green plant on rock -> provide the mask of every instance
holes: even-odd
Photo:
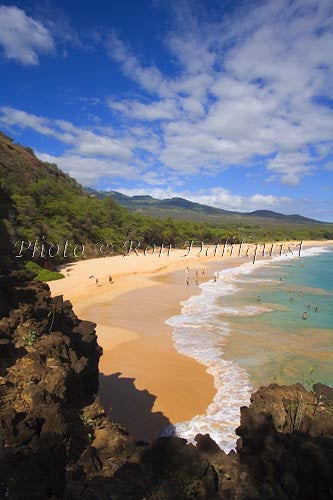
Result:
[[[80,417],[82,421],[85,426],[86,427],[90,427],[94,425],[94,421],[93,420],[89,415],[88,413],[83,413]]]
[[[51,271],[47,269],[45,269],[40,266],[35,262],[31,261],[27,261],[25,264],[25,268],[30,271],[34,272],[36,275],[37,280],[44,281],[49,281],[56,280],[64,278],[64,276],[62,273],[55,271]]]
[[[294,399],[288,401],[287,410],[289,416],[291,432],[295,431],[300,429],[303,418],[306,412],[309,408],[309,404],[304,401],[302,394],[298,393]],[[311,391],[314,384],[314,380],[313,375],[315,370],[313,366],[310,366],[308,376],[305,377],[303,373],[303,384],[307,389],[307,390]],[[319,405],[320,401],[320,395],[317,398],[317,404],[314,405],[313,415],[315,415]]]
[[[31,330],[22,335],[22,340],[24,345],[26,346],[30,346],[34,345],[37,340],[37,333],[34,331]]]
[[[92,442],[94,437],[93,429],[94,425],[94,421],[87,412],[83,412],[83,414],[79,416],[85,428],[87,429],[88,433],[88,437],[90,442]]]
[[[307,408],[307,404],[304,400],[302,394],[297,394],[296,398],[288,401],[287,410],[290,422],[290,431],[293,432],[300,429],[303,418],[305,414]]]
[[[48,314],[47,317],[50,318],[49,330],[49,333],[51,333],[54,323],[55,319],[57,314],[61,312],[61,304],[57,303],[58,302],[53,302],[51,306],[51,309]]]
[[[309,370],[309,372],[308,376],[305,381],[305,385],[306,385],[308,390],[312,390],[313,384],[314,386],[314,381],[313,374],[315,370],[313,366],[311,366]]]

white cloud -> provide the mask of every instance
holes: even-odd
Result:
[[[55,163],[64,171],[68,173],[86,186],[94,186],[102,177],[129,179],[136,179],[147,167],[136,155],[135,148],[141,145],[148,149],[154,150],[155,145],[153,139],[144,137],[136,140],[132,133],[116,134],[114,130],[109,128],[98,128],[94,131],[78,127],[65,120],[57,120],[41,117],[8,107],[1,107],[0,112],[0,123],[10,128],[16,126],[22,129],[28,128],[36,131],[43,135],[55,138],[65,145],[65,152],[56,156],[43,152],[36,153],[40,159],[51,163]]]
[[[59,168],[76,179],[85,186],[90,187],[94,186],[97,180],[104,177],[115,179],[117,178],[126,179],[133,179],[138,178],[139,173],[137,168],[109,159],[83,156],[65,153],[65,154],[56,156],[41,152],[35,152],[38,158],[45,162],[57,164]]]
[[[170,120],[174,118],[178,115],[177,107],[175,101],[171,100],[163,100],[150,103],[145,103],[138,101],[130,101],[124,100],[120,101],[116,101],[109,99],[108,104],[110,109],[116,111],[123,113],[129,117],[144,121],[166,120]]]
[[[152,171],[148,171],[143,175],[141,180],[142,180],[148,184],[153,185],[164,185],[167,183],[166,182],[165,178],[161,178],[161,176],[156,172]]]
[[[165,39],[166,46],[178,66],[174,76],[166,76],[156,65],[143,63],[124,42],[114,35],[109,39],[108,52],[111,58],[119,63],[125,75],[138,83],[146,94],[151,95],[151,103],[112,98],[108,104],[131,120],[145,120],[148,129],[148,121],[161,120],[161,133],[162,145],[157,159],[168,169],[191,174],[209,170],[216,173],[239,164],[250,165],[254,157],[261,156],[263,168],[267,167],[267,176],[289,185],[295,185],[314,170],[316,158],[325,157],[324,151],[332,149],[333,110],[325,105],[325,99],[333,96],[333,51],[333,3],[329,0],[296,0],[291,3],[287,0],[269,0],[242,6],[235,14],[210,24],[194,14],[187,2],[172,2],[176,27]]]
[[[52,136],[57,138],[63,142],[70,143],[74,140],[74,136],[67,131],[65,126],[63,128],[65,132],[61,132],[52,126],[52,121],[46,118],[30,114],[24,111],[5,106],[0,108],[1,115],[0,116],[0,123],[8,127],[18,126],[21,128],[30,128],[38,132],[43,135]]]
[[[113,33],[106,41],[107,54],[117,63],[125,76],[137,84],[136,95],[110,95],[105,101],[111,110],[114,127],[79,127],[69,122],[42,117],[8,107],[2,108],[1,122],[8,127],[30,128],[62,142],[65,146],[64,156],[72,162],[79,178],[85,178],[88,158],[96,159],[96,176],[105,175],[104,162],[111,160],[114,165],[130,166],[140,173],[142,180],[154,186],[162,185],[165,179],[172,179],[173,185],[194,175],[213,175],[241,166],[254,167],[269,180],[295,186],[306,176],[315,174],[329,162],[333,147],[333,111],[327,104],[327,99],[333,97],[333,5],[331,0],[268,0],[264,2],[243,2],[234,15],[224,16],[219,21],[216,10],[214,24],[193,13],[194,2],[171,2],[175,26],[163,39],[170,56],[166,65],[160,67],[140,55]],[[227,199],[228,192],[219,191],[219,197],[231,206],[243,204],[242,197]],[[5,7],[27,23],[34,22],[48,30],[15,7]],[[41,50],[28,44],[37,62]],[[161,69],[174,63],[174,69],[166,74]],[[270,198],[262,198],[262,204],[270,203]],[[248,199],[248,203],[256,203],[255,199]]]
[[[107,50],[110,57],[121,64],[124,72],[127,76],[138,81],[142,87],[154,93],[162,93],[162,90],[166,87],[165,79],[160,71],[154,66],[150,65],[145,66],[141,65],[137,58],[133,55],[127,46],[113,33],[108,39],[107,44]]]
[[[17,61],[24,65],[39,65],[39,55],[53,52],[55,49],[55,44],[52,36],[49,30],[41,23],[26,15],[24,11],[17,7],[13,6],[6,6],[2,5],[0,8],[0,44],[3,49],[3,55],[8,59],[12,59]]]
[[[259,209],[278,210],[285,212],[292,208],[294,202],[290,198],[268,195],[257,194],[250,196],[240,196],[222,188],[218,187],[206,191],[200,190],[196,192],[186,190],[184,191],[176,191],[171,188],[165,189],[157,188],[149,189],[149,191],[145,188],[136,188],[130,189],[122,188],[118,188],[118,191],[129,196],[142,195],[150,195],[155,198],[160,199],[179,197],[187,199],[191,201],[223,209],[234,211],[242,211],[247,212]]]
[[[314,158],[311,158],[306,154],[299,152],[291,152],[289,153],[280,153],[273,159],[268,161],[268,165],[267,166],[268,170],[273,172],[273,180],[274,178],[274,173],[278,173],[281,177],[281,181],[285,184],[293,186],[299,183],[301,176],[310,174],[316,168],[314,164]]]
[[[133,141],[128,137],[116,137],[114,132],[108,130],[107,135],[98,133],[85,129],[77,127],[71,123],[64,120],[54,120],[47,118],[41,117],[19,110],[9,107],[1,107],[0,122],[8,127],[17,126],[23,129],[30,128],[44,135],[56,138],[70,147],[69,152],[88,156],[105,156],[130,162],[132,154]]]

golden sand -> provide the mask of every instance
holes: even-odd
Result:
[[[180,302],[200,291],[195,282],[195,271],[206,267],[206,274],[198,273],[200,282],[212,278],[214,268],[220,269],[251,261],[251,257],[238,257],[238,245],[234,245],[233,258],[228,253],[221,259],[221,246],[218,257],[198,255],[198,249],[194,250],[186,258],[184,250],[172,250],[170,255],[154,256],[135,255],[107,257],[76,262],[64,267],[70,270],[64,279],[48,283],[53,296],[61,294],[73,303],[74,311],[80,318],[96,322],[98,339],[104,353],[100,361],[100,395],[105,408],[110,411],[113,419],[124,424],[137,439],[150,439],[169,424],[191,419],[198,414],[202,414],[214,397],[215,391],[212,376],[205,371],[205,367],[191,358],[181,355],[175,350],[172,339],[172,329],[165,324],[166,319],[180,312]],[[329,242],[304,242],[304,247],[323,245]],[[190,286],[186,286],[186,269],[187,265],[190,269]],[[296,242],[284,242],[286,250],[292,244],[296,250]],[[115,282],[110,284],[108,280],[110,274]],[[243,254],[249,245],[244,245]],[[276,251],[279,243],[274,243]],[[97,287],[95,278],[100,282]],[[251,246],[250,255],[254,252]]]

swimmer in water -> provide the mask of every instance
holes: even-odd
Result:
[[[308,311],[309,310],[311,309],[311,305],[309,304],[307,307]]]
[[[318,306],[315,307],[315,312],[318,312]]]
[[[257,297],[257,302],[260,302],[261,300],[261,298],[259,294]]]
[[[305,311],[303,315],[303,319],[307,319],[307,312]]]

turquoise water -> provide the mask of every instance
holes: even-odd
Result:
[[[261,296],[262,303],[273,303],[286,307],[285,311],[277,310],[267,313],[262,317],[262,323],[274,325],[287,330],[299,327],[305,329],[322,328],[333,329],[333,252],[318,256],[301,258],[295,262],[281,264],[273,263],[270,269],[264,268],[257,275],[279,280],[277,284],[270,289],[263,288]],[[303,314],[306,310],[308,319],[303,321]],[[319,312],[314,312],[317,305]]]
[[[332,251],[315,256],[311,256],[282,262],[276,261],[269,265],[258,269],[238,282],[239,291],[231,296],[223,299],[223,306],[228,312],[228,306],[240,309],[251,306],[255,309],[253,315],[221,315],[230,322],[232,334],[224,352],[228,359],[232,359],[247,370],[254,388],[275,381],[279,383],[290,383],[301,382],[308,386],[312,382],[320,381],[332,385],[333,378],[333,253]],[[257,302],[258,294],[262,300]],[[307,318],[302,319],[305,311]]]
[[[213,376],[216,393],[205,414],[195,416],[192,420],[178,423],[172,427],[172,432],[191,441],[197,433],[208,433],[226,451],[232,449],[236,443],[235,429],[239,424],[239,407],[249,404],[251,393],[261,386],[276,382],[282,384],[302,383],[308,388],[319,381],[333,386],[333,254],[322,248],[305,249],[302,257],[275,256],[273,260],[264,259],[252,264],[252,259],[243,258],[241,266],[222,270],[217,281],[210,280],[200,285],[201,292],[183,302],[180,314],[168,319],[167,324],[172,326],[174,343],[178,352],[195,359],[207,367],[206,371]],[[307,310],[307,319],[302,318]],[[257,301],[258,294],[262,300]]]

